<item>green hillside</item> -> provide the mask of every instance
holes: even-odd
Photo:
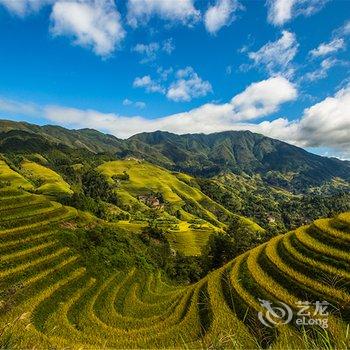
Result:
[[[201,191],[230,211],[242,216],[251,218],[257,223],[267,229],[271,228],[276,232],[285,232],[309,223],[318,218],[334,216],[338,213],[350,210],[350,200],[349,183],[339,179],[334,179],[331,184],[315,188],[312,192],[305,194],[294,193],[276,185],[267,185],[259,174],[251,175],[244,174],[240,175],[230,173],[226,173],[207,179],[202,178],[196,179]],[[291,175],[284,178],[286,182]]]
[[[109,221],[115,222],[117,226],[132,232],[141,232],[151,221],[164,232],[173,249],[188,256],[199,256],[211,234],[223,232],[232,218],[239,218],[241,224],[258,233],[265,232],[261,227],[246,217],[235,214],[202,193],[195,179],[188,175],[180,173],[172,173],[165,169],[142,160],[130,159],[106,162],[97,167],[98,171],[105,175],[110,183],[111,191],[115,192],[118,201],[111,204],[107,198],[100,198],[99,201],[109,217]],[[47,195],[58,200],[62,198],[72,198],[73,192],[72,187],[77,188],[82,186],[79,180],[71,185],[57,172],[51,168],[47,160],[39,154],[27,154],[26,157],[20,156],[13,159],[17,164],[14,171],[5,161],[1,161],[0,178],[4,184],[10,183],[16,187],[28,190],[35,193]],[[79,165],[75,164],[69,167],[80,178],[85,170]],[[75,206],[75,203],[68,200],[69,205]],[[91,211],[88,206],[85,210]],[[89,164],[86,169],[91,169]]]
[[[335,177],[339,177],[348,181],[350,164],[334,158],[328,158],[315,155],[295,146],[248,131],[230,131],[214,133],[208,135],[202,134],[192,134],[178,135],[167,132],[158,131],[150,133],[141,133],[133,136],[127,140],[127,149],[117,152],[122,156],[130,156],[134,155],[165,167],[192,174],[208,177],[217,175],[223,172],[232,172],[238,174],[261,174],[267,184],[276,184],[287,189],[302,192],[313,186],[319,186],[324,183],[330,181]],[[286,182],[285,175],[293,175]]]
[[[348,334],[350,291],[349,249],[350,245],[350,213],[341,215],[334,219],[316,221],[314,224],[280,236],[244,254],[192,285],[175,285],[168,281],[155,269],[146,269],[144,264],[137,263],[133,266],[116,269],[106,269],[102,275],[95,264],[88,264],[85,255],[93,260],[93,249],[86,253],[86,245],[77,250],[68,243],[78,232],[77,225],[87,220],[75,210],[50,201],[41,196],[31,194],[6,185],[0,191],[0,249],[1,253],[0,272],[1,299],[0,326],[0,344],[2,348],[146,348],[180,347],[185,348],[257,348],[269,346],[273,349],[290,348],[345,348],[350,346]],[[329,328],[325,330],[313,327],[305,329],[292,326],[280,326],[273,329],[265,327],[257,321],[257,312],[263,310],[258,298],[273,301],[283,301],[296,312],[296,301],[301,300],[326,300],[332,304],[332,313],[328,318]],[[103,237],[95,234],[92,245],[96,250]],[[141,246],[134,241],[128,250],[130,257],[134,248],[140,253]],[[87,225],[99,223],[94,220]]]
[[[6,186],[11,184],[11,185],[16,187],[20,187],[27,190],[33,189],[33,185],[26,179],[17,172],[9,167],[9,165],[4,161],[0,159],[0,185]]]
[[[125,211],[140,213],[139,220],[146,220],[147,216],[142,217],[142,213],[147,213],[150,209],[156,210],[160,226],[165,225],[168,232],[167,237],[175,249],[187,255],[199,255],[207,241],[210,234],[222,230],[230,218],[235,215],[202,193],[198,187],[193,186],[195,183],[194,179],[187,175],[179,173],[173,173],[147,162],[135,159],[128,159],[103,163],[98,168],[103,174],[107,175],[111,183],[115,185],[117,194],[121,202],[118,206]],[[259,232],[263,231],[258,225],[248,219],[241,217],[242,223]],[[152,204],[152,200],[157,201]]]
[[[145,160],[171,170],[180,171],[197,176],[212,177],[228,171],[237,174],[261,175],[265,184],[270,184],[301,193],[311,191],[316,187],[328,184],[330,188],[333,180],[337,178],[348,182],[350,178],[350,163],[339,159],[323,157],[308,152],[295,146],[248,131],[231,131],[208,134],[194,134],[178,135],[167,132],[158,131],[149,133],[141,133],[124,140],[92,129],[70,130],[57,126],[39,126],[23,122],[21,123],[5,120],[0,120],[0,152],[7,153],[30,152],[46,153],[59,152],[74,154],[78,151],[83,152],[91,157],[97,154],[105,153],[117,158],[134,157]]]
[[[23,161],[20,166],[21,166],[21,171],[24,176],[30,180],[36,185],[35,188],[38,193],[50,195],[56,195],[61,193],[66,194],[72,194],[73,192],[70,188],[69,184],[66,183],[59,174],[49,168],[37,163],[29,161]]]

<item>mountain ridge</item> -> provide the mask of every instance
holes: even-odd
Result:
[[[328,158],[310,153],[303,149],[285,142],[248,131],[226,131],[209,134],[184,134],[180,135],[164,131],[146,132],[140,133],[123,140],[111,135],[88,128],[75,130],[71,130],[58,126],[49,125],[39,126],[24,122],[17,122],[0,120],[0,152],[11,152],[19,150],[39,151],[43,149],[47,150],[57,148],[82,150],[94,153],[109,153],[120,159],[128,157],[141,158],[171,170],[185,172],[195,176],[210,177],[226,172],[253,174],[261,174],[266,181],[279,186],[292,188],[300,190],[306,187],[316,186],[335,178],[350,180],[350,162],[340,160],[336,158]]]

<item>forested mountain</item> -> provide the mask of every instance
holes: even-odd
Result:
[[[53,126],[49,125],[43,126],[39,126],[24,122],[16,122],[5,120],[0,120],[0,152],[17,151],[24,152],[22,151],[37,152],[51,150],[56,148],[65,149],[81,149],[96,153],[105,152],[112,153],[120,150],[124,142],[111,135],[108,135],[91,129],[71,130],[58,126]]]
[[[350,179],[349,164],[333,158],[327,158],[315,155],[295,146],[248,131],[228,131],[208,135],[198,134],[177,135],[165,132],[144,133],[133,136],[128,141],[140,152],[149,153],[148,146],[167,159],[167,164],[161,157],[157,157],[164,166],[171,166],[179,170],[202,176],[216,175],[222,172],[246,173],[251,175],[255,173],[260,173],[267,179],[272,177],[274,171],[288,176],[290,182],[297,186],[316,184],[334,177],[340,177],[346,179]]]
[[[209,134],[193,134],[179,135],[158,131],[150,133],[141,133],[124,140],[91,129],[71,130],[56,126],[37,126],[26,123],[19,123],[7,121],[0,121],[0,152],[19,151],[27,150],[31,152],[37,152],[53,149],[80,149],[94,153],[105,153],[112,154],[117,158],[134,157],[146,160],[172,170],[185,172],[196,176],[209,177],[228,172],[252,175],[260,173],[266,183],[301,192],[313,186],[319,186],[336,178],[350,180],[350,163],[333,158],[328,158],[312,154],[302,149],[277,140],[247,131],[231,131]]]

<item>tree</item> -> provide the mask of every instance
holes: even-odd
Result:
[[[206,266],[207,270],[215,269],[220,267],[231,260],[236,257],[237,251],[235,245],[234,239],[227,234],[223,233],[219,234],[215,233],[210,236],[207,244],[203,252],[204,265]]]
[[[236,254],[237,256],[249,250],[262,243],[262,238],[259,232],[253,230],[245,224],[243,224],[241,220],[237,217],[232,220],[226,232],[229,237],[233,240],[235,244]]]
[[[110,186],[107,179],[105,175],[93,169],[86,171],[82,176],[82,188],[85,195],[95,199],[100,199],[105,200],[110,189]]]

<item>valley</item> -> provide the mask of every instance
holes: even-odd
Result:
[[[240,256],[191,285],[174,285],[158,269],[148,270],[139,264],[100,274],[93,271],[84,262],[78,249],[67,245],[68,235],[74,235],[77,225],[87,225],[93,219],[74,209],[60,205],[39,195],[31,194],[17,187],[17,176],[6,176],[7,181],[15,181],[0,190],[1,238],[0,248],[1,252],[0,277],[2,286],[1,343],[3,347],[27,348],[40,347],[108,347],[119,348],[188,346],[192,348],[218,346],[247,348],[270,345],[275,348],[295,346],[299,348],[331,345],[342,348],[349,346],[346,323],[349,317],[350,285],[349,260],[350,214],[342,214],[333,219],[315,221],[312,225],[301,228],[284,235],[280,235]],[[256,312],[263,310],[258,299],[279,300],[295,309],[297,300],[328,300],[334,311],[328,319],[329,326],[327,330],[320,329],[313,335],[289,326],[280,327],[277,332],[256,323]]]
[[[41,138],[40,132],[22,136],[16,147],[3,151],[0,162],[0,301],[0,343],[3,348],[222,348],[304,348],[345,348],[350,346],[348,334],[350,291],[349,251],[350,247],[350,211],[347,179],[337,175],[299,191],[282,182],[294,183],[295,174],[270,171],[269,174],[223,171],[213,176],[200,177],[190,173],[181,172],[133,155],[122,158],[107,152],[92,152],[94,141],[90,140],[90,150],[69,146],[62,133],[71,133],[60,128],[56,134],[56,144],[43,137],[40,149],[28,149],[27,137]],[[320,301],[327,302],[329,314],[318,319],[319,324],[327,322],[327,329],[320,326],[298,326],[299,301],[308,302],[310,314],[305,319],[313,322]],[[265,312],[264,301],[290,309],[292,323],[286,324],[278,318],[268,318],[262,322],[259,315]],[[1,146],[10,138],[13,146],[13,131],[7,130]],[[84,132],[84,137],[96,134]]]

